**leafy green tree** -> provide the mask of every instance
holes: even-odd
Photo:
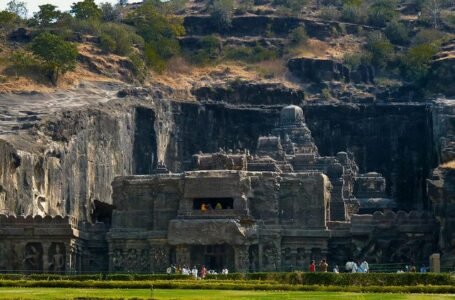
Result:
[[[174,17],[166,13],[160,0],[149,0],[144,2],[141,6],[133,11],[128,17],[126,22],[136,28],[136,32],[143,38],[145,45],[144,54],[147,64],[156,70],[162,71],[165,65],[167,60],[176,55],[181,51],[177,37],[184,34],[184,29],[181,18]]]
[[[366,15],[365,10],[365,5],[362,5],[362,0],[343,0],[342,2],[341,17],[342,20],[347,22],[358,23],[363,23],[365,20]]]
[[[425,80],[430,68],[430,64],[433,56],[437,53],[438,49],[437,45],[431,44],[421,44],[409,48],[405,55],[402,57],[402,61],[401,70],[403,75],[409,80],[417,82],[421,82]]]
[[[9,30],[7,29],[11,29],[19,20],[19,16],[14,13],[9,11],[3,10],[5,11],[0,11],[0,27]]]
[[[234,4],[233,0],[213,0],[213,1],[209,9],[211,18],[214,25],[220,30],[224,30],[228,29],[231,25],[234,11]]]
[[[304,26],[300,26],[291,31],[290,35],[289,36],[290,40],[290,44],[293,46],[300,46],[306,44],[309,38]]]
[[[387,37],[392,43],[402,45],[409,43],[409,32],[405,25],[394,20],[388,24],[385,30],[385,33]]]
[[[80,2],[74,3],[71,7],[71,11],[77,19],[85,20],[86,19],[100,19],[102,15],[102,12],[100,8],[95,4],[94,0],[85,0]]]
[[[368,10],[368,20],[370,24],[377,26],[384,26],[398,16],[396,10],[397,5],[396,0],[376,0],[371,5]]]
[[[17,0],[12,0],[7,3],[7,8],[6,10],[15,14],[23,19],[25,19],[27,18],[28,10],[25,2],[15,1]]]
[[[61,13],[57,8],[57,7],[51,4],[44,4],[46,5],[41,5],[39,6],[39,10],[38,12],[34,14],[34,18],[40,26],[45,27],[56,22],[61,15]]]
[[[47,71],[49,79],[51,80],[53,84],[56,84],[61,75],[65,74],[67,72],[75,69],[78,52],[77,47],[72,43],[64,41],[61,37],[55,35],[48,32],[45,32],[34,38],[32,42],[31,49],[34,55],[43,61],[43,65]]]
[[[438,44],[446,37],[445,33],[438,30],[432,29],[421,29],[415,36],[412,42],[414,45],[427,44]]]
[[[369,34],[367,38],[367,42],[366,46],[367,50],[371,53],[371,61],[373,65],[379,68],[384,68],[394,53],[394,49],[393,46],[387,38],[379,31],[376,31]]]
[[[110,22],[115,22],[119,21],[121,17],[119,7],[121,6],[114,6],[110,3],[106,2],[105,3],[101,3],[100,6],[102,13],[102,17],[103,21]]]
[[[128,26],[124,24],[110,23],[103,23],[101,27],[100,43],[101,47],[104,51],[113,53],[124,56],[129,54],[133,49],[133,44],[143,45],[143,39],[135,33],[133,29]]]

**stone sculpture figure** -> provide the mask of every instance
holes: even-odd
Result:
[[[263,257],[264,265],[265,269],[271,271],[276,271],[278,266],[279,257],[278,251],[275,245],[271,244],[268,244],[264,249],[263,253]]]
[[[137,269],[137,265],[138,261],[137,256],[137,250],[135,249],[129,249],[128,252],[126,260],[126,264],[125,268],[129,271],[136,271]]]
[[[42,271],[42,264],[43,266],[42,256],[43,250],[42,252],[42,247],[41,243],[28,243],[25,248],[25,256],[24,261],[25,269],[28,271]]]
[[[53,243],[50,248],[50,253],[49,257],[51,257],[51,261],[49,264],[49,271],[60,272],[66,271],[65,270],[65,262],[64,245],[63,245],[59,243]]]
[[[116,249],[113,254],[112,259],[113,264],[114,268],[114,270],[118,271],[123,269],[123,265],[124,261],[123,258],[122,250],[118,249]]]

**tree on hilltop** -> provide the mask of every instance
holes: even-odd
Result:
[[[95,0],[85,0],[80,2],[74,3],[71,7],[71,13],[73,13],[75,17],[75,18],[83,20],[88,19],[100,19],[102,15],[102,10],[98,7],[94,1]]]
[[[42,60],[44,66],[48,72],[48,76],[52,83],[56,84],[60,76],[64,74],[68,71],[74,70],[76,65],[76,61],[78,54],[77,48],[73,43],[65,41],[60,37],[48,32],[45,32],[33,39],[31,47],[33,54]]]

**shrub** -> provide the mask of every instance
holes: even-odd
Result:
[[[247,12],[252,10],[254,5],[254,0],[241,0],[239,3],[239,5],[235,11],[235,14],[243,14],[247,13]]]
[[[2,11],[0,11],[0,28],[3,28],[7,30],[13,29],[15,25],[20,22],[20,20],[19,16],[12,12],[11,12],[4,10]]]
[[[341,17],[341,12],[334,6],[329,6],[327,7],[322,7],[320,11],[320,15],[319,15],[322,19],[329,20],[339,20]]]
[[[33,53],[42,60],[45,68],[52,83],[56,84],[60,76],[74,69],[76,65],[76,59],[78,55],[77,47],[73,44],[65,41],[60,37],[50,33],[45,32],[33,39],[31,47]]]
[[[446,35],[442,32],[434,29],[421,29],[416,35],[412,41],[413,45],[428,44],[434,44],[434,43],[438,44],[444,39]]]
[[[369,34],[367,38],[367,43],[366,48],[371,54],[371,61],[373,65],[379,68],[384,68],[388,62],[392,58],[394,48],[388,39],[380,32],[376,31]]]
[[[247,46],[227,48],[224,52],[225,59],[242,61],[250,63],[255,63],[263,61],[277,58],[279,55],[276,50],[268,49],[259,45],[252,47],[245,47]]]
[[[220,55],[221,49],[221,40],[217,37],[212,35],[210,36],[206,36],[201,39],[200,44],[200,48],[196,50],[191,53],[190,58],[191,62],[197,64],[206,64],[215,60]]]
[[[234,4],[233,0],[213,0],[209,8],[210,12],[211,19],[214,26],[216,26],[218,30],[222,31],[226,30],[230,28],[234,11]]]
[[[425,80],[429,70],[432,57],[436,54],[438,49],[435,45],[431,44],[422,44],[411,47],[402,58],[402,62],[401,69],[402,73],[408,80],[415,81],[421,81]]]
[[[329,88],[326,88],[322,89],[321,93],[323,98],[325,99],[323,100],[331,100],[333,97],[332,96]]]
[[[393,43],[395,44],[404,45],[409,43],[409,32],[405,25],[396,21],[389,22],[385,30],[385,34],[388,39]]]
[[[291,45],[294,46],[300,46],[306,44],[308,40],[308,36],[306,31],[303,25],[292,30],[289,36],[289,40]]]
[[[144,50],[144,56],[147,64],[160,73],[166,66],[166,61],[172,57],[180,53],[180,46],[177,37],[184,34],[184,29],[180,18],[173,17],[161,12],[163,4],[159,1],[145,1],[141,6],[133,11],[127,18],[127,23],[136,28],[137,32],[143,39],[145,43]]]
[[[380,26],[385,26],[389,22],[393,20],[397,15],[396,9],[397,3],[396,5],[396,0],[375,0],[368,10],[368,21],[371,25]]]
[[[133,53],[133,54],[129,56],[129,58],[131,61],[133,66],[133,70],[132,70],[134,75],[139,81],[143,81],[145,78],[146,69],[145,65],[144,60],[139,54],[135,53]]]
[[[302,7],[309,1],[303,0],[274,0],[271,4],[275,6],[279,6],[278,12],[284,15],[291,15],[295,16],[300,14]]]
[[[116,48],[116,42],[110,35],[103,33],[100,36],[100,48],[104,51],[108,53],[114,52]]]
[[[86,19],[82,20],[73,18],[67,21],[71,22],[70,23],[69,26],[74,32],[92,35],[97,36],[100,34],[101,28],[101,24],[99,20],[90,19],[84,20]],[[66,25],[62,25],[63,28]]]
[[[133,42],[140,42],[138,43],[143,44],[142,38],[135,34],[135,33],[132,29],[125,25],[112,23],[107,23],[103,24],[102,23],[100,39],[101,48],[107,52],[111,52],[120,55],[128,55],[132,51],[133,47]]]
[[[354,23],[364,23],[365,19],[365,13],[362,8],[363,7],[351,5],[344,4],[342,8],[341,15],[341,19],[344,21]]]
[[[9,62],[11,63],[16,77],[20,74],[26,73],[28,69],[37,65],[37,62],[33,55],[27,51],[20,49],[15,51],[14,51],[9,58]]]

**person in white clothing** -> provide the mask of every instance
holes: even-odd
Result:
[[[367,259],[363,259],[362,263],[361,263],[359,268],[359,272],[364,273],[368,273],[369,271],[369,266],[366,260]]]
[[[227,275],[229,271],[228,270],[226,267],[222,269],[222,273],[223,275]]]
[[[194,278],[197,279],[198,277],[198,268],[197,270],[196,266],[194,266],[191,272]]]

